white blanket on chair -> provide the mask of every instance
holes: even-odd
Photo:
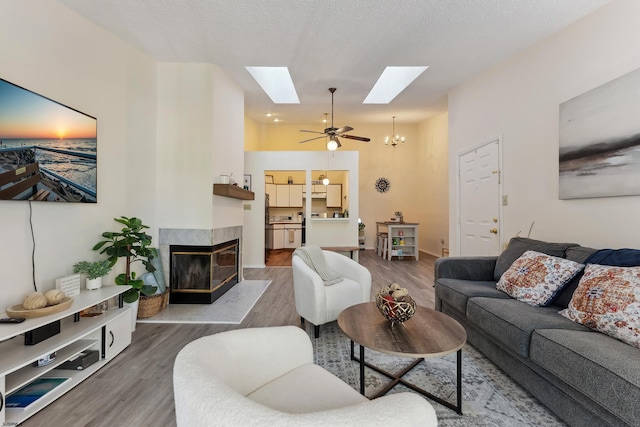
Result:
[[[321,277],[326,287],[327,286],[334,284],[343,280],[343,277],[328,267],[326,263],[322,249],[316,245],[308,245],[297,248],[292,255],[298,256]]]

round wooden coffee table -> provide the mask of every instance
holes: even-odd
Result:
[[[438,311],[424,307],[418,306],[415,315],[403,324],[392,324],[383,317],[373,301],[352,306],[341,312],[338,318],[339,327],[351,341],[351,359],[360,362],[360,393],[365,395],[364,372],[366,366],[386,376],[393,381],[372,398],[384,395],[396,385],[401,384],[437,402],[462,414],[461,382],[462,348],[466,341],[466,331],[456,320]],[[436,396],[402,379],[404,375],[426,358],[445,356],[457,351],[457,376],[456,393],[457,401],[455,405]],[[397,374],[390,373],[365,361],[365,348],[388,354],[404,357],[417,358],[412,364]],[[354,342],[360,345],[360,358],[354,356]]]

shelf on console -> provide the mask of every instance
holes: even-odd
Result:
[[[56,361],[46,366],[35,367],[30,364],[25,366],[14,372],[7,375],[5,380],[6,394],[8,395],[65,362],[67,360],[73,357],[92,346],[98,345],[98,339],[91,339],[87,340],[78,340],[61,349],[56,352]]]

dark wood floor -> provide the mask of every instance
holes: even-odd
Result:
[[[274,250],[267,250],[266,255],[266,259],[265,263],[267,267],[282,266],[286,266],[291,267],[291,260],[294,249],[276,249]]]
[[[271,279],[272,284],[240,325],[141,324],[137,325],[132,344],[107,365],[45,409],[23,423],[26,427],[49,426],[175,426],[174,404],[172,386],[172,369],[175,356],[180,349],[189,342],[200,337],[227,330],[239,328],[287,325],[300,325],[300,320],[295,311],[291,268],[269,267],[263,269],[244,269],[244,279]],[[421,254],[419,263],[411,259],[387,261],[377,256],[373,250],[360,251],[360,263],[367,267],[372,275],[372,296],[376,291],[392,282],[397,282],[407,288],[418,304],[428,307],[434,307],[433,270],[435,257],[425,254]],[[308,333],[312,336],[312,326],[307,324]]]

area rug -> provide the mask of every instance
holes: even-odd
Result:
[[[136,323],[180,323],[203,324],[240,324],[271,283],[271,280],[243,280],[234,286],[221,297],[212,304],[170,304],[163,310],[155,316],[144,319],[138,319]]]
[[[468,343],[463,349],[462,380],[463,415],[458,415],[455,411],[426,398],[436,410],[439,426],[487,426],[498,427],[541,426],[553,427],[566,425],[543,405],[513,381],[496,366]],[[340,330],[335,321],[321,327],[320,336],[317,340],[312,338],[316,363],[328,370],[359,391],[359,363],[350,359],[350,341]],[[427,359],[402,378],[450,402],[455,403],[456,389],[456,353],[447,356]],[[411,363],[411,359],[392,356],[366,349],[365,354],[366,361],[392,372],[398,372]],[[366,367],[365,374],[366,395],[370,397],[383,389],[389,380],[384,376]],[[391,390],[390,394],[411,390],[399,384]],[[356,344],[355,351],[359,355],[359,348]]]

